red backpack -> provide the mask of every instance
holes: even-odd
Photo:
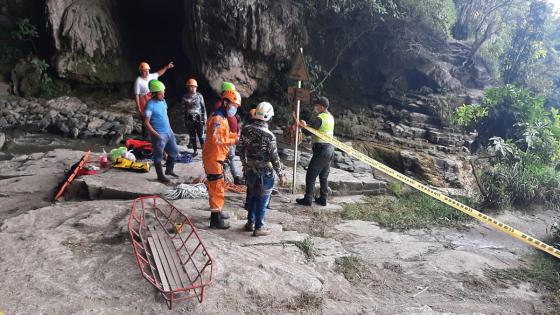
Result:
[[[138,159],[142,159],[150,157],[152,154],[152,150],[153,150],[151,142],[142,140],[132,139],[127,139],[125,142],[125,146],[126,146],[128,150],[132,150],[132,152],[135,156]]]

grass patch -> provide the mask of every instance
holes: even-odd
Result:
[[[324,301],[323,302],[323,297],[312,293],[304,292],[299,295],[295,297],[288,300],[285,307],[289,310],[297,311],[301,310],[305,310],[307,311],[319,309],[322,305]]]
[[[340,216],[337,212],[313,209],[304,208],[290,209],[279,209],[279,211],[285,211],[285,212],[295,216],[303,216],[305,217],[293,224],[288,224],[284,225],[284,229],[297,231],[315,237],[328,238],[332,237],[335,232],[333,232],[332,227],[340,222]]]
[[[350,282],[354,283],[359,281],[359,280],[367,278],[369,271],[365,263],[357,256],[352,255],[350,256],[346,256],[340,257],[335,259],[335,270],[343,274],[346,279]]]
[[[252,298],[259,309],[259,313],[271,313],[262,311],[267,310],[274,310],[274,314],[281,310],[295,312],[299,313],[304,312],[313,312],[320,309],[324,302],[324,300],[322,296],[315,293],[307,292],[303,292],[298,295],[287,299],[279,300],[275,296],[269,295],[260,295],[256,290],[251,290],[247,292]]]
[[[308,260],[309,260],[313,259],[314,255],[314,244],[310,236],[301,241],[290,241],[289,243],[293,244],[294,245],[304,253],[304,254]]]
[[[353,220],[374,221],[385,227],[393,229],[412,229],[427,228],[437,226],[457,227],[463,222],[469,219],[469,216],[444,204],[441,202],[419,192],[414,192],[400,196],[399,198],[394,198],[383,196],[370,197],[366,203],[356,204],[346,204],[343,210],[340,214],[342,219]],[[467,205],[471,204],[470,199],[463,197],[458,197],[457,200]]]
[[[543,256],[539,256],[533,260],[529,266],[506,269],[489,269],[484,272],[488,277],[500,282],[508,281],[517,283],[524,282],[530,283],[536,288],[544,288],[550,291],[556,291],[560,290],[560,263],[553,259]]]

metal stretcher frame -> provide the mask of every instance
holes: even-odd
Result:
[[[135,258],[140,269],[142,276],[158,290],[166,301],[167,306],[172,310],[173,302],[195,298],[202,304],[204,297],[204,289],[212,282],[213,268],[213,261],[190,219],[168,201],[157,196],[139,197],[133,201],[128,224],[128,228],[133,246]],[[175,224],[179,227],[170,232]]]

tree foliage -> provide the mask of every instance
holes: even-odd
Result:
[[[482,106],[487,108],[488,116],[481,119],[477,126],[479,133],[479,142],[488,144],[488,150],[494,157],[491,161],[490,168],[480,177],[481,191],[485,202],[492,206],[503,207],[511,205],[524,205],[532,203],[546,203],[556,206],[560,205],[560,173],[555,170],[560,162],[560,115],[558,109],[545,109],[543,97],[535,96],[530,90],[512,85],[490,88],[485,93]]]
[[[510,27],[511,22],[523,6],[526,1],[522,0],[455,0],[455,4],[457,8],[457,19],[452,28],[452,33],[455,38],[461,40],[472,40],[472,48],[470,53],[469,60],[471,61],[485,43],[503,34],[507,33],[507,27]]]
[[[454,24],[456,19],[456,13],[454,4],[452,0],[395,0],[403,17],[430,29],[438,36],[445,38],[450,35],[451,28]]]
[[[457,107],[451,118],[453,124],[466,128],[468,131],[472,131],[474,129],[474,125],[482,118],[486,117],[488,114],[488,108],[479,104],[475,104],[469,105],[464,104],[458,107]]]
[[[542,0],[535,0],[531,2],[529,10],[525,17],[517,25],[513,32],[511,43],[502,57],[501,69],[502,79],[505,84],[509,84],[513,83],[518,84],[525,85],[526,81],[531,75],[532,65],[538,60],[546,56],[546,50],[543,42],[545,35],[545,27],[550,9],[547,3]]]
[[[410,31],[419,27],[423,30],[417,33],[427,32],[427,37],[434,37],[441,41],[447,38],[450,33],[450,29],[455,20],[455,8],[452,0],[327,0],[309,1],[297,0],[304,9],[316,42],[312,43],[312,47],[321,47],[321,53],[322,57],[317,60],[308,61],[309,65],[313,63],[322,75],[312,82],[311,91],[320,92],[337,67],[341,64],[349,51],[371,49],[372,35],[381,26],[386,26],[387,36],[393,38],[391,42],[403,49],[396,54],[411,54],[414,50],[423,49],[422,45],[429,46],[429,43],[417,43],[418,39],[414,39],[409,36],[401,36],[400,32],[405,25]],[[374,35],[378,39],[380,34]],[[330,55],[328,59],[324,55]]]
[[[542,163],[554,166],[560,163],[560,117],[559,110],[555,108],[546,109],[543,96],[535,96],[528,88],[521,88],[514,85],[506,85],[485,90],[482,104],[460,105],[453,114],[453,120],[457,125],[473,129],[476,128],[478,132],[477,143],[482,146],[489,145],[494,149],[499,147],[499,151],[503,153],[504,143],[514,143],[519,151],[536,155]]]

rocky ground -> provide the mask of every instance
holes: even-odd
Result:
[[[519,242],[475,222],[467,223],[460,228],[435,228],[427,230],[389,231],[372,222],[342,220],[337,215],[345,204],[363,202],[362,190],[375,190],[368,193],[385,193],[386,182],[366,173],[351,173],[337,169],[331,176],[333,191],[339,191],[327,207],[303,208],[295,205],[293,196],[282,190],[274,196],[266,220],[273,232],[270,236],[255,238],[242,231],[245,220],[242,195],[228,194],[225,207],[232,215],[230,230],[218,231],[208,229],[207,199],[174,201],[175,205],[191,218],[215,262],[213,284],[207,288],[205,301],[200,304],[194,301],[177,303],[172,313],[229,314],[285,313],[334,314],[542,314],[557,311],[543,299],[545,293],[524,282],[514,284],[491,277],[485,270],[509,268],[524,265],[537,253]],[[138,195],[163,193],[168,187],[154,181],[155,173],[139,174],[110,170],[76,180],[63,201],[54,204],[49,201],[63,171],[83,154],[79,151],[58,149],[49,152],[24,155],[0,162],[0,269],[4,277],[0,289],[0,311],[10,314],[155,314],[168,312],[163,299],[141,275],[134,259],[127,223],[133,198]],[[546,224],[554,214],[544,210],[533,214],[506,212],[497,216],[501,221],[540,237],[546,236]],[[178,164],[178,171],[186,182],[203,173],[199,159],[192,164]]]

